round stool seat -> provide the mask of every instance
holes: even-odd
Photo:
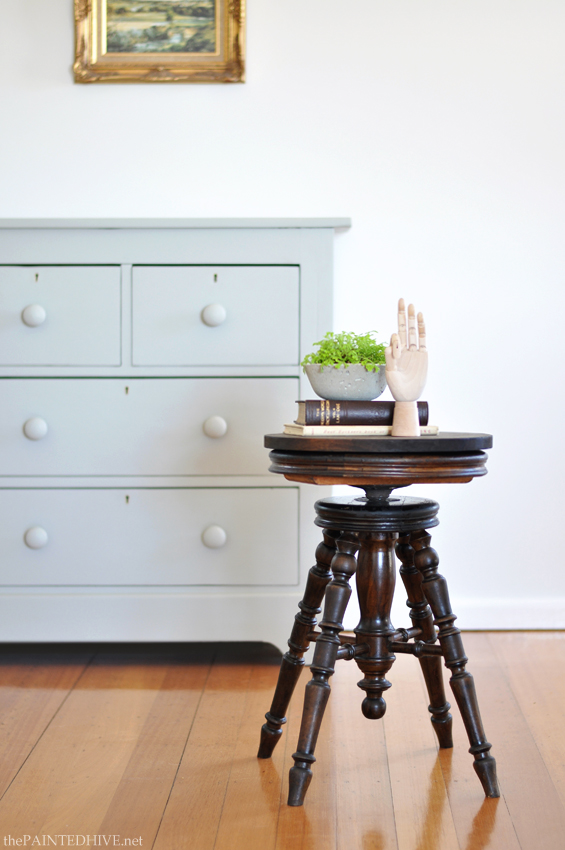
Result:
[[[321,527],[343,531],[370,532],[397,532],[404,534],[417,530],[430,528],[439,525],[437,514],[439,510],[439,503],[429,499],[404,496],[391,496],[385,500],[372,500],[362,497],[351,499],[344,497],[334,497],[318,500],[315,505],[316,515],[315,524]]]

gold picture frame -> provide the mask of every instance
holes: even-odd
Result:
[[[74,0],[76,41],[75,46],[74,78],[76,83],[127,82],[192,83],[199,82],[245,82],[245,0]]]

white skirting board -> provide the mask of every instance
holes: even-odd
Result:
[[[537,598],[460,598],[453,596],[451,600],[452,609],[457,617],[456,624],[462,631],[477,630],[532,630],[565,629],[565,597]],[[404,593],[397,591],[392,614],[392,621],[395,627],[405,627],[410,625],[408,609],[404,607]]]
[[[500,598],[460,597],[450,596],[452,609],[457,617],[455,625],[463,631],[476,630],[532,630],[565,629],[565,597],[513,598]],[[406,596],[403,586],[398,582],[392,608],[391,619],[395,628],[407,628],[411,626],[409,611],[405,604]],[[353,595],[344,619],[345,629],[352,630],[359,620],[359,611],[355,595]]]
[[[259,641],[273,644],[282,652],[286,651],[287,643],[302,594],[298,589],[287,593],[252,592],[247,594],[186,594],[182,592],[155,594],[139,593],[101,593],[82,594],[60,591],[56,594],[22,593],[8,593],[0,595],[0,642],[170,642]]]
[[[456,624],[463,630],[528,630],[565,629],[565,597],[552,597],[548,598],[496,598],[492,599],[470,598],[452,599],[452,607],[458,617]]]

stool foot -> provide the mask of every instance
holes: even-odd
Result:
[[[429,705],[429,710],[432,715],[431,720],[433,729],[437,736],[440,748],[444,748],[448,749],[453,747],[452,724],[452,715],[449,713],[450,705],[447,701],[442,710]]]
[[[496,798],[501,797],[497,780],[496,767],[496,762],[494,757],[485,753],[481,755],[475,755],[475,760],[473,766],[485,793],[486,797]]]
[[[295,760],[295,765],[289,770],[289,788],[288,805],[296,807],[303,805],[305,796],[312,778],[312,771],[309,766],[316,759],[306,754],[297,752],[292,756]]]
[[[267,723],[262,726],[259,749],[257,755],[258,758],[265,759],[270,758],[276,745],[282,734],[282,725],[286,722],[286,718],[280,718],[274,717],[269,713],[266,714]]]
[[[335,540],[339,532],[323,531],[324,540],[316,549],[316,564],[309,572],[303,599],[299,604],[299,608],[288,644],[289,649],[282,659],[277,683],[270,710],[265,716],[267,723],[262,726],[259,749],[257,756],[262,759],[270,758],[276,745],[282,735],[282,727],[286,722],[285,714],[304,665],[303,655],[308,650],[310,642],[307,637],[317,624],[316,617],[320,610],[326,587],[332,576],[329,567],[335,552]]]

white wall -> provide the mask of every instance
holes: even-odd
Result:
[[[73,54],[72,0],[3,0],[0,36],[0,80],[2,104],[0,217],[239,216],[352,216],[354,228],[336,236],[336,329],[392,331],[398,295],[414,300],[427,318],[431,359],[428,389],[433,421],[445,429],[491,431],[496,436],[487,478],[467,485],[418,488],[442,502],[441,523],[434,536],[464,626],[565,627],[565,572],[559,537],[565,514],[563,428],[564,203],[565,4],[560,0],[290,0],[248,0],[248,83],[235,86],[73,85],[70,67]]]

